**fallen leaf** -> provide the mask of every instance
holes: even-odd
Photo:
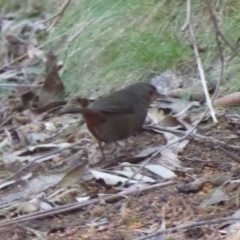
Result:
[[[88,165],[88,161],[86,160],[82,162],[80,162],[80,164],[76,167],[73,168],[75,169],[70,170],[61,180],[58,184],[60,187],[66,188],[71,186],[82,179],[83,175],[84,174],[86,169]]]
[[[224,231],[225,231],[227,235],[230,235],[234,233],[240,229],[240,221],[235,221],[237,222],[232,223],[226,227],[221,230]],[[240,209],[237,210],[230,216],[234,218],[239,218],[240,216]]]
[[[167,140],[167,145],[169,144],[173,144],[168,147],[168,148],[172,150],[172,152],[176,153],[176,154],[180,152],[188,145],[189,141],[188,139],[185,139],[181,141],[177,141],[182,137],[177,136],[174,134],[167,132],[165,132],[163,133],[165,137]],[[174,143],[175,142],[177,143]]]
[[[159,151],[159,147],[150,147],[152,148],[148,148],[144,150],[135,156],[137,158],[145,158],[151,155],[157,151],[158,149]]]
[[[204,208],[205,207],[212,205],[229,200],[229,196],[225,193],[223,192],[221,188],[217,188],[211,195],[200,204],[200,207]]]
[[[163,178],[168,179],[175,177],[176,177],[175,173],[169,169],[164,167],[160,165],[154,165],[148,164],[150,165],[146,165],[145,168]]]
[[[134,171],[131,172],[127,171],[119,171],[115,170],[114,172],[122,175],[126,177],[131,178],[134,174],[135,176],[134,175],[133,179],[138,180],[142,182],[152,182],[150,183],[157,182],[154,179],[147,176],[143,176],[142,174],[138,173],[136,174],[136,176]],[[137,169],[135,170],[137,171]]]
[[[89,170],[92,174],[97,180],[101,179],[105,181],[104,182],[108,185],[113,185],[113,186],[118,184],[120,183],[124,183],[129,180],[128,179],[128,178],[121,177],[111,174],[98,171],[94,170]],[[132,179],[128,182],[131,183],[136,183],[139,181],[133,180]]]
[[[75,199],[79,202],[84,202],[90,199],[90,197],[79,197],[81,198],[77,198]]]
[[[27,135],[22,131],[17,129],[15,129],[13,133],[14,135],[14,132],[17,137],[19,142],[19,143],[21,146],[22,147],[26,147],[30,145],[30,142]]]
[[[178,120],[176,117],[171,116],[167,116],[165,117],[160,121],[159,121],[158,125],[164,127],[170,127],[181,128],[182,126],[182,125]]]
[[[45,73],[45,79],[44,84],[40,92],[39,97],[38,105],[38,109],[44,108],[45,107],[52,102],[60,102],[64,99],[65,91],[64,86],[61,80],[58,71],[57,62],[57,58],[51,51],[47,56],[46,68]],[[49,110],[49,106],[47,109]]]
[[[164,149],[161,151],[161,155],[158,161],[160,165],[167,167],[169,169],[175,169],[173,170],[181,168],[181,162],[178,158],[177,154],[173,151],[170,149]]]

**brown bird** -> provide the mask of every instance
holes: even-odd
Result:
[[[124,139],[136,133],[141,129],[146,117],[148,110],[149,105],[156,97],[160,95],[157,90],[154,86],[148,83],[137,83],[129,86],[121,90],[113,92],[105,97],[100,98],[93,102],[86,108],[82,108],[65,110],[61,111],[61,113],[74,112],[81,113],[86,123],[89,130],[99,143],[100,149],[104,159],[105,159],[101,143],[103,142],[108,143],[116,142],[116,141]]]

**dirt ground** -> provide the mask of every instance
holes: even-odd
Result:
[[[128,196],[123,199],[112,202],[91,205],[80,210],[70,212],[28,222],[5,227],[0,230],[0,239],[37,239],[26,227],[34,229],[40,233],[48,233],[42,238],[51,240],[64,239],[87,239],[95,240],[114,239],[118,240],[125,239],[133,239],[155,231],[160,228],[163,218],[163,208],[165,212],[164,216],[166,228],[174,227],[186,223],[219,218],[229,216],[237,210],[239,206],[239,196],[237,188],[228,191],[229,200],[205,207],[200,207],[200,204],[209,196],[216,186],[212,183],[208,181],[204,182],[196,191],[186,190],[185,186],[194,180],[202,177],[220,173],[227,174],[231,173],[233,177],[238,175],[239,167],[234,160],[221,150],[221,146],[211,143],[197,141],[193,138],[181,154],[180,159],[184,167],[189,167],[193,168],[192,174],[186,174],[178,171],[177,176],[174,180],[175,184],[161,188],[158,188],[143,192],[133,196]],[[165,239],[179,240],[182,239],[222,239],[221,235],[218,231],[227,224],[221,224],[201,226],[190,229],[181,230],[167,234]],[[223,140],[229,144],[239,145],[238,140],[238,126],[230,124],[224,117],[220,119],[219,125],[206,130],[201,130],[202,134],[213,137],[219,140]],[[143,133],[136,137],[134,141],[147,144],[155,141],[159,142],[159,135],[151,133]],[[99,187],[97,193],[111,193],[111,188]],[[132,146],[130,144],[126,146],[130,152]],[[233,154],[238,155],[238,153],[230,150]]]

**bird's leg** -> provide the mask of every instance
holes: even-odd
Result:
[[[113,152],[115,151],[115,153],[118,153],[120,149],[122,153],[123,152],[122,154],[125,158],[125,154],[127,158],[131,157],[131,153],[130,155],[129,152],[126,151],[124,147],[126,145],[120,142],[115,142],[115,146]]]
[[[103,150],[102,143],[101,141],[98,141],[99,147],[104,161],[106,161],[106,158]]]

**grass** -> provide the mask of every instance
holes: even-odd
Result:
[[[91,0],[84,0],[79,3],[74,4],[70,7],[61,21],[49,37],[53,38],[66,31],[68,35],[68,39],[79,30],[84,23],[93,22],[79,36],[69,43],[65,40],[60,49],[59,53],[62,58],[66,59],[63,79],[66,85],[71,92],[77,95],[97,95],[130,83],[140,81],[149,81],[153,75],[157,75],[166,69],[171,68],[176,68],[188,59],[191,53],[190,49],[187,42],[180,39],[174,29],[182,27],[175,7],[175,11],[171,11],[172,5],[165,1],[158,2],[151,0],[147,1],[141,0],[135,0],[131,1],[123,0],[107,0],[98,2]],[[166,25],[166,21],[171,21],[172,28]]]
[[[18,13],[17,16],[18,19],[24,19],[29,17],[33,17],[41,15],[44,12],[49,11],[54,9],[49,0],[40,0],[42,1],[34,0],[20,0],[22,1],[14,0],[0,0],[0,8],[2,13],[16,12]]]
[[[187,75],[193,81],[193,86],[201,85],[194,55],[190,42],[189,31],[182,32],[181,28],[186,20],[186,1],[150,0],[98,0],[73,0],[64,15],[49,35],[47,41],[50,41],[45,50],[54,50],[58,55],[60,60],[64,60],[64,67],[62,71],[62,78],[67,89],[74,95],[89,97],[95,97],[131,83],[141,81],[150,81],[153,76],[160,75],[164,70],[171,69],[178,70]],[[207,81],[215,81],[219,79],[220,66],[213,28],[206,5],[202,1],[192,0],[192,22],[199,46],[206,49],[201,55]],[[240,2],[236,0],[222,0],[218,5],[216,13],[220,29],[234,46],[239,38],[238,29]],[[52,11],[54,5],[48,0],[24,0],[20,1],[14,0],[0,0],[0,6],[4,12],[20,8],[23,15],[31,12],[28,8],[36,9],[35,13],[40,14],[45,11]],[[240,88],[239,57],[228,60],[233,54],[226,44],[221,42],[226,60],[224,77],[225,83],[225,91],[235,91]]]

